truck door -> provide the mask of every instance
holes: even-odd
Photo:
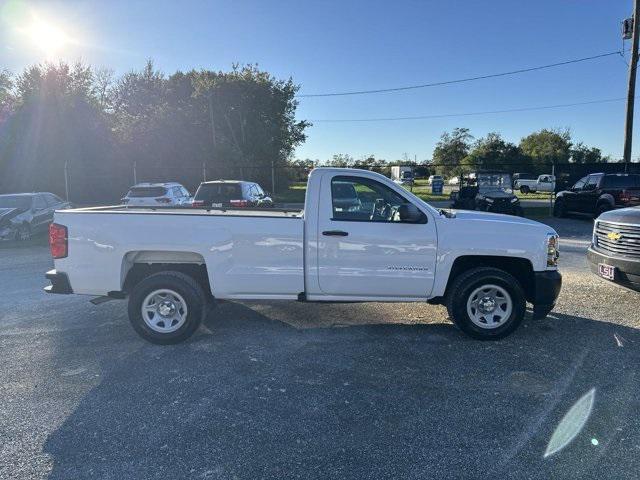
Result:
[[[430,294],[434,281],[437,240],[435,222],[424,206],[415,205],[402,194],[403,188],[394,189],[373,178],[355,174],[323,177],[318,222],[318,279],[320,288],[325,295],[351,297],[425,297]]]
[[[582,190],[577,194],[578,202],[578,206],[577,210],[584,213],[594,213],[596,209],[596,206],[599,195],[598,184],[603,175],[599,174],[594,174],[588,176],[587,180]]]

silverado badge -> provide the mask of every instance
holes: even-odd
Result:
[[[611,232],[607,234],[607,236],[608,238],[613,241],[618,241],[622,236],[622,234],[618,232]]]

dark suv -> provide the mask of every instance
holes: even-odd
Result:
[[[640,205],[640,174],[614,174],[594,173],[580,179],[568,190],[559,192],[556,196],[554,208],[554,216],[562,217],[569,213],[576,213],[587,214],[597,217],[604,212],[615,209]]]
[[[253,182],[230,180],[216,180],[201,183],[196,192],[192,204],[193,207],[218,208],[244,208],[265,207],[269,208],[273,207],[273,200],[263,190],[258,183]]]

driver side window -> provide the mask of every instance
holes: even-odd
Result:
[[[586,182],[587,178],[588,177],[583,177],[583,178],[577,181],[572,188],[572,190],[579,191],[577,190],[582,190]]]
[[[403,197],[388,187],[374,180],[362,177],[348,176],[337,176],[332,178],[331,185],[333,220],[346,221],[391,222],[403,222],[400,213],[401,207],[410,203]]]

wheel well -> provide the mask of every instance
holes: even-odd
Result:
[[[211,295],[211,289],[207,269],[205,264],[186,263],[134,263],[128,271],[123,284],[123,292],[130,293],[137,284],[145,278],[153,274],[164,271],[175,271],[183,273],[193,278],[199,283],[206,295]]]
[[[463,272],[473,268],[484,267],[494,267],[505,271],[509,273],[519,280],[524,291],[526,299],[530,301],[534,298],[535,292],[535,282],[532,264],[528,259],[512,257],[492,256],[462,256],[455,259],[450,272],[445,292],[445,297],[454,279]]]

